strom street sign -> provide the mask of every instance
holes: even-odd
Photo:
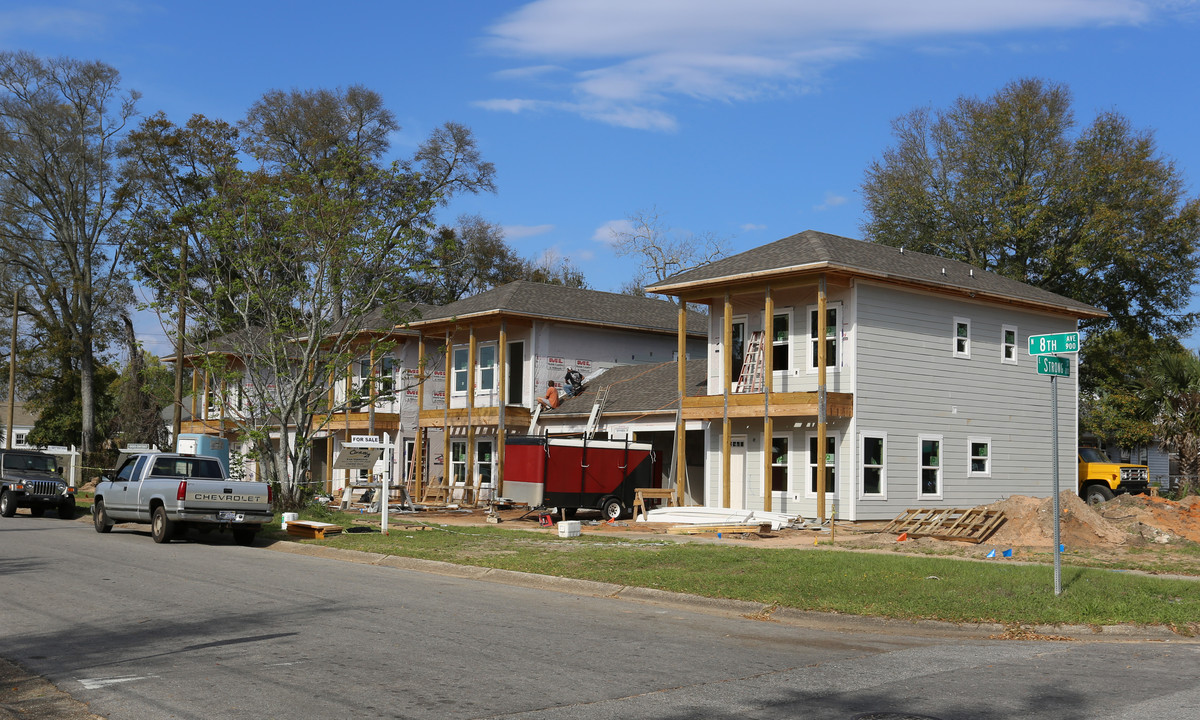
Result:
[[[1067,358],[1062,358],[1043,355],[1037,356],[1038,363],[1037,372],[1041,375],[1047,375],[1057,377],[1070,377],[1070,360]]]
[[[1054,334],[1034,335],[1029,337],[1028,351],[1031,356],[1050,355],[1061,353],[1077,353],[1079,349],[1079,332],[1067,332]]]

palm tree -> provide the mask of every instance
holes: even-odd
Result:
[[[1197,485],[1200,477],[1200,357],[1196,353],[1175,351],[1159,354],[1137,382],[1137,393],[1140,400],[1140,414],[1155,425],[1156,434],[1165,445],[1178,454],[1180,472],[1189,484]]]

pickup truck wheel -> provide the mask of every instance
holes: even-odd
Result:
[[[152,517],[152,538],[157,543],[166,543],[170,542],[175,533],[175,523],[168,518],[164,507],[161,505],[155,508]]]
[[[602,516],[607,520],[615,520],[620,518],[624,512],[624,507],[620,500],[616,498],[610,497],[605,500],[601,507]]]
[[[1098,505],[1114,498],[1114,494],[1107,486],[1100,484],[1092,484],[1085,489],[1084,498],[1088,505]]]
[[[45,508],[41,506],[35,506],[37,505],[29,507],[30,515],[34,517],[40,517],[44,515]]]
[[[93,519],[96,532],[101,533],[108,533],[113,529],[113,524],[108,517],[102,500],[97,500],[93,509]]]
[[[73,498],[67,498],[59,503],[57,510],[58,516],[63,519],[74,519],[76,506]]]
[[[7,517],[14,517],[17,507],[17,501],[12,491],[6,490],[0,493],[0,516]]]
[[[249,528],[235,528],[233,531],[233,536],[236,544],[243,546],[250,546],[253,544],[257,530]]]

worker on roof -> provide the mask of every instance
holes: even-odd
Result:
[[[545,394],[538,399],[539,404],[550,409],[558,408],[559,404],[559,395],[558,390],[553,380],[548,380],[548,388]]]
[[[566,372],[563,388],[566,397],[578,396],[582,392],[583,380],[583,375],[573,368],[568,368]]]

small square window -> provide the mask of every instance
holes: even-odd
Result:
[[[969,450],[969,464],[968,475],[972,477],[989,477],[991,466],[990,440],[985,438],[970,438],[968,442]]]
[[[1006,325],[1002,327],[1001,350],[1002,350],[1001,359],[1002,363],[1009,364],[1017,364],[1019,353],[1018,355],[1017,339],[1018,335],[1017,328],[1013,326]]]

